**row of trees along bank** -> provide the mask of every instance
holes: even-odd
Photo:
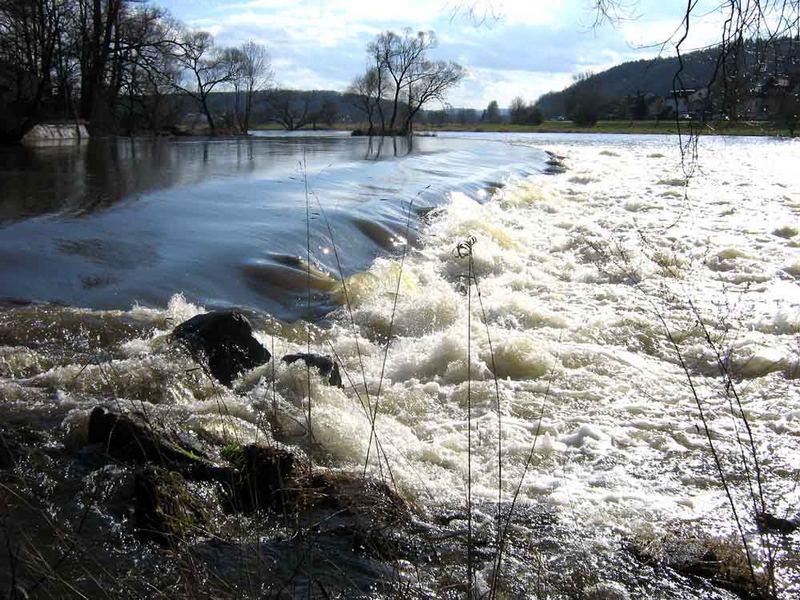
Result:
[[[90,131],[129,133],[149,131],[158,133],[177,121],[177,116],[185,112],[187,99],[204,115],[210,131],[222,126],[232,130],[248,131],[255,94],[269,86],[272,76],[269,58],[264,46],[251,42],[238,47],[218,47],[210,33],[190,30],[160,7],[133,0],[0,0],[0,140],[9,141],[20,139],[29,128],[43,120],[80,120],[88,123]],[[216,121],[209,106],[209,94],[221,90],[230,91],[234,97],[232,109],[223,124]]]
[[[355,79],[348,90],[353,96],[366,117],[368,125],[367,135],[411,134],[415,119],[426,105],[434,101],[444,102],[448,91],[457,85],[465,75],[464,67],[452,61],[433,60],[428,57],[429,51],[436,47],[437,41],[434,32],[414,32],[408,28],[399,34],[391,31],[382,32],[367,48],[368,64],[365,73]]]

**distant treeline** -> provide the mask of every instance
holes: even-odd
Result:
[[[267,47],[250,41],[237,47],[219,47],[209,32],[190,29],[156,5],[140,0],[0,0],[0,140],[19,140],[34,124],[45,121],[69,121],[86,123],[92,132],[131,134],[144,133],[176,133],[199,125],[211,132],[246,132],[255,123],[275,122],[288,129],[325,124],[369,122],[371,131],[376,115],[380,115],[380,130],[408,132],[430,102],[444,102],[446,92],[461,81],[465,70],[454,62],[428,59],[427,52],[437,44],[434,32],[382,32],[368,48],[368,70],[359,80],[364,86],[347,94],[332,92],[299,92],[275,89]]]
[[[213,130],[219,125],[208,105],[210,94],[227,89],[235,98],[228,127],[243,131],[248,128],[255,93],[270,86],[272,74],[265,47],[251,42],[235,47],[218,47],[209,33],[189,29],[160,7],[136,0],[0,0],[0,139],[16,140],[37,122],[56,119],[82,121],[93,131],[132,133],[142,131],[160,132],[175,126],[190,104],[203,113],[209,128]]]
[[[680,62],[676,57],[627,62],[597,74],[585,73],[576,76],[572,85],[561,91],[548,93],[539,98],[536,105],[546,119],[565,118],[588,126],[600,119],[653,119],[734,120],[749,119],[774,121],[793,131],[800,118],[800,38],[788,38],[742,42],[734,56],[723,56],[719,47],[685,54]]]

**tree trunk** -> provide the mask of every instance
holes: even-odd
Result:
[[[207,96],[203,95],[201,98],[201,105],[207,120],[207,122],[212,133],[212,135],[215,131],[215,126],[212,115],[208,107],[207,102]]]

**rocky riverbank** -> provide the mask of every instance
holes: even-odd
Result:
[[[476,503],[471,520],[459,509],[424,509],[397,490],[390,464],[372,476],[358,470],[332,468],[329,458],[313,436],[289,444],[266,404],[257,427],[264,429],[260,442],[221,427],[190,427],[179,411],[166,411],[155,405],[108,398],[76,413],[67,400],[22,410],[18,403],[26,394],[22,385],[0,412],[0,499],[2,506],[0,536],[8,551],[0,577],[0,588],[11,597],[265,597],[288,598],[373,597],[466,597],[467,563],[491,586],[476,588],[483,598],[494,590],[503,597],[538,597],[638,599],[646,589],[652,597],[727,598],[729,589],[742,597],[758,597],[736,544],[683,530],[667,537],[656,533],[627,539],[618,549],[605,555],[587,555],[581,543],[581,526],[550,506],[530,504],[515,507],[513,523],[510,504]],[[275,359],[252,338],[249,320],[239,312],[197,314],[170,333],[179,356],[196,362],[207,380],[247,379],[248,371]],[[83,324],[104,334],[106,342],[141,335],[146,319],[100,313]],[[313,378],[315,385],[330,386],[334,362],[299,354],[280,363]],[[47,327],[49,309],[19,308],[16,316]],[[212,393],[218,419],[238,409]],[[94,364],[110,378],[119,376],[112,362]],[[503,559],[496,579],[498,539],[504,530]],[[219,372],[220,364],[235,370]]]

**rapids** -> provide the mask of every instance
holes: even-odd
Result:
[[[513,155],[515,167],[494,173],[476,164],[477,176],[464,186],[434,172],[461,154],[398,158],[380,167],[388,174],[394,162],[440,177],[417,208],[412,192],[391,203],[392,218],[359,205],[359,221],[313,220],[314,299],[321,322],[304,323],[306,263],[252,258],[235,274],[227,297],[224,284],[203,296],[200,276],[185,290],[166,291],[183,280],[157,282],[158,292],[133,305],[118,293],[89,307],[9,302],[0,312],[0,392],[3,418],[52,427],[54,443],[76,448],[84,441],[87,415],[97,403],[151,411],[196,432],[233,436],[240,441],[281,441],[336,469],[366,470],[393,483],[402,496],[431,513],[454,512],[463,523],[469,494],[477,528],[489,531],[496,511],[543,509],[563,525],[559,540],[593,557],[613,554],[624,540],[659,536],[683,527],[736,541],[738,534],[707,438],[712,440],[754,556],[764,561],[763,538],[756,534],[749,482],[755,475],[742,409],[754,441],[767,511],[785,518],[800,511],[800,150],[798,142],[755,138],[700,138],[696,156],[681,156],[679,141],[672,137],[481,134],[453,134],[460,148],[472,144]],[[213,383],[167,342],[172,326],[215,305],[248,306],[258,339],[275,356],[300,350],[334,355],[343,367],[344,389],[331,388],[313,376],[308,394],[305,368],[273,362],[245,374],[230,391]],[[779,549],[778,585],[787,598],[800,593],[797,561],[798,533]],[[520,522],[510,543],[506,567],[510,578],[532,578],[533,568],[514,553],[534,531]],[[542,174],[541,148],[562,157],[568,171],[554,175]],[[325,196],[324,167],[308,176],[322,211],[334,211]],[[353,247],[355,233],[374,242],[358,261],[335,256]],[[29,301],[42,286],[30,272],[12,293]],[[250,276],[271,289],[268,303],[242,292]],[[336,190],[350,177],[365,181],[374,162],[336,174]],[[226,192],[225,180],[199,190],[205,206]],[[303,256],[296,241],[306,222],[298,220],[287,256]],[[490,585],[491,561],[479,567],[479,587]],[[457,251],[457,244],[472,239],[470,259]],[[3,248],[20,238],[0,229]],[[37,236],[46,236],[48,224],[33,223]],[[293,294],[291,302],[273,300],[277,293]],[[233,182],[237,194],[247,194],[246,183]],[[301,194],[304,182],[295,175],[291,182]],[[100,219],[130,219],[113,211]],[[295,271],[292,282],[275,275]],[[248,233],[234,243],[252,244]],[[375,411],[374,440],[369,412]]]

